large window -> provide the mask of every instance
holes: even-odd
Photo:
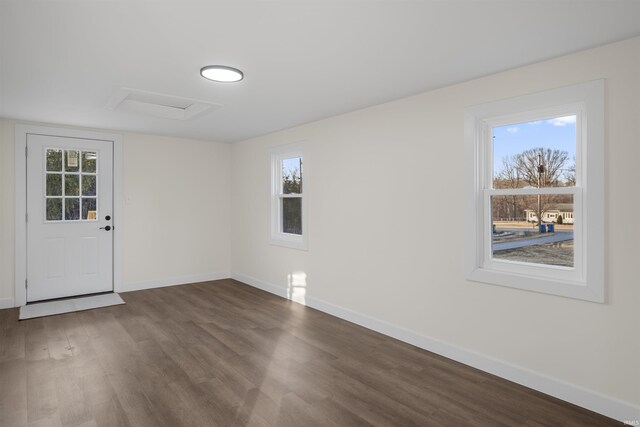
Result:
[[[604,220],[603,216],[604,82],[596,81],[468,108],[465,120],[470,215],[467,220],[467,272],[470,280],[601,302],[604,302]]]
[[[307,249],[307,240],[306,199],[305,195],[306,187],[306,177],[304,151],[301,143],[278,147],[272,150],[271,161],[271,243],[298,249]]]

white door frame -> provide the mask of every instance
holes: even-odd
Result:
[[[32,134],[113,141],[113,265],[114,292],[122,289],[123,281],[122,249],[123,179],[123,150],[122,137],[118,135],[86,130],[16,124],[15,129],[15,284],[14,303],[15,307],[26,305],[27,253],[27,236],[26,221],[27,207],[26,198],[27,184],[26,180],[27,168],[26,154],[27,135]]]

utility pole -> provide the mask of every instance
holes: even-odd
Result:
[[[537,185],[538,189],[542,188],[541,187],[542,176],[545,170],[545,167],[543,161],[543,157],[542,153],[538,153],[538,163],[537,172],[538,170]],[[541,196],[539,193],[537,196],[537,216],[538,220],[539,232],[541,231],[542,220],[541,215],[542,215],[541,202]]]

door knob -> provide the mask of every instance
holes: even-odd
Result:
[[[104,229],[106,231],[110,231],[112,227],[108,225],[104,227],[100,227],[99,229]]]

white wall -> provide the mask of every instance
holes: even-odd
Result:
[[[640,211],[638,184],[640,180],[640,124],[638,103],[640,99],[640,38],[614,44],[472,81],[234,144],[232,148],[232,273],[262,286],[286,288],[292,273],[306,273],[306,298],[329,306],[340,307],[489,358],[533,372],[538,379],[552,378],[557,384],[568,383],[576,393],[581,389],[632,405],[640,406],[640,349],[638,311],[640,296],[638,273],[640,229],[627,213]],[[600,304],[465,281],[463,270],[465,199],[463,160],[463,108],[472,105],[600,78],[607,78],[607,142],[606,153],[608,304]],[[269,205],[269,147],[305,140],[309,144],[308,161],[311,165],[304,188],[309,198],[309,252],[268,245]]]
[[[0,308],[13,307],[14,285],[14,238],[15,234],[14,223],[14,142],[14,127],[11,122],[0,119]]]
[[[230,269],[230,144],[145,135],[125,134],[124,139],[124,277],[125,286],[130,289],[165,284],[183,283],[228,277]]]
[[[123,276],[124,288],[129,290],[161,285],[182,283],[226,277],[230,270],[230,211],[229,207],[230,145],[222,143],[138,134],[122,133],[124,157],[124,189]],[[0,120],[0,308],[11,306],[14,295],[14,185],[14,120]]]

